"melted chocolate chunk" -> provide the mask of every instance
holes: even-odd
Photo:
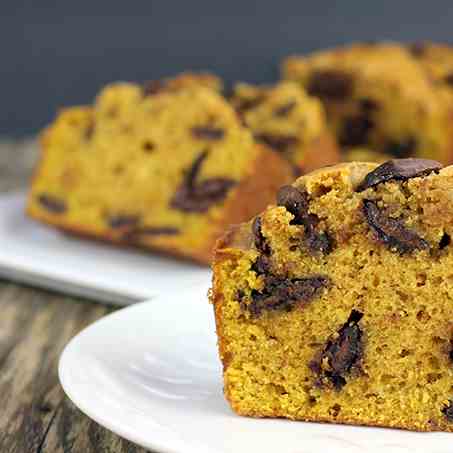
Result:
[[[257,257],[251,268],[257,275],[261,275],[268,274],[271,272],[271,266],[270,259],[268,255],[269,254],[262,254]]]
[[[374,123],[369,117],[368,113],[362,113],[351,116],[345,118],[342,129],[339,135],[339,142],[341,146],[348,147],[353,147],[363,145],[367,143],[369,134],[374,127]]]
[[[239,113],[243,113],[245,112],[253,109],[260,105],[264,100],[264,96],[258,96],[254,98],[241,99],[237,102],[236,107],[236,111]]]
[[[453,422],[453,400],[450,400],[449,403],[442,408],[441,411],[445,416],[449,422]]]
[[[91,121],[88,125],[85,130],[84,136],[86,141],[90,141],[93,136],[95,131],[95,122],[93,121]]]
[[[277,194],[277,204],[286,208],[295,218],[289,223],[293,225],[301,225],[304,227],[305,239],[305,244],[312,253],[319,253],[327,254],[332,251],[332,241],[327,233],[318,231],[319,218],[314,214],[308,213],[309,203],[308,194],[292,186],[287,185],[280,188]]]
[[[201,169],[201,167],[204,161],[207,157],[208,155],[208,151],[204,150],[206,151],[203,151],[196,157],[191,166],[186,173],[184,180],[186,186],[192,187],[195,185],[196,179]]]
[[[253,317],[259,317],[263,311],[273,311],[277,310],[290,311],[296,306],[301,306],[311,301],[314,297],[318,295],[321,289],[326,288],[330,282],[326,276],[316,276],[304,278],[292,278],[294,279],[275,277],[277,276],[267,275],[264,281],[264,288],[260,291],[253,290],[251,295],[252,301],[246,306],[248,310]]]
[[[382,211],[378,207],[375,201],[367,200],[363,200],[363,211],[368,224],[370,228],[374,233],[378,241],[383,243],[391,249],[396,249],[399,253],[404,254],[417,250],[428,249],[430,244],[413,231],[405,227],[403,221],[389,217]]]
[[[143,143],[142,147],[145,153],[151,153],[155,148],[155,144],[152,142],[148,140],[147,140]]]
[[[399,142],[393,141],[388,142],[384,149],[384,153],[391,155],[397,158],[407,158],[413,155],[415,149],[417,145],[415,138],[409,137],[408,139]]]
[[[448,85],[453,86],[453,73],[451,73],[447,74],[444,78],[444,82]]]
[[[451,241],[451,239],[450,235],[444,232],[439,243],[439,249],[441,250],[450,245]]]
[[[218,201],[224,198],[229,189],[234,185],[234,181],[228,178],[217,177],[208,179],[197,184],[194,190],[195,194],[203,198],[207,198],[213,201]]]
[[[198,139],[206,140],[211,141],[217,141],[223,138],[225,134],[225,130],[222,128],[211,126],[196,126],[191,128],[191,132],[194,137]]]
[[[294,218],[290,223],[294,225],[302,225],[306,216],[307,216],[309,204],[308,195],[305,191],[303,192],[296,188],[290,185],[285,185],[280,188],[277,194],[277,202],[278,206],[282,206],[286,208],[286,210],[292,214]]]
[[[395,180],[404,181],[408,179],[427,175],[432,172],[437,172],[442,168],[442,164],[434,160],[409,158],[407,159],[397,159],[388,161],[382,164],[366,175],[363,181],[357,189],[358,192],[362,191],[388,181]]]
[[[318,376],[317,380],[317,384],[321,386],[330,384],[338,391],[347,383],[346,378],[353,370],[354,368],[358,368],[363,354],[363,333],[358,323],[364,314],[356,310],[352,310],[348,319],[344,325],[340,328],[335,336],[327,342],[324,348],[318,356],[309,365],[312,371]]]
[[[407,47],[409,53],[415,57],[422,57],[426,50],[426,47],[425,43],[421,42],[414,42],[416,43],[409,44]]]
[[[165,90],[165,85],[162,81],[158,80],[153,80],[145,82],[142,86],[143,94],[145,97],[154,95],[164,90]]]
[[[277,117],[284,117],[286,116],[296,107],[297,103],[295,100],[292,100],[274,110],[273,115]]]
[[[375,111],[379,109],[379,106],[377,102],[372,99],[368,98],[364,98],[359,101],[359,106],[361,111],[363,112],[370,113]]]
[[[202,165],[208,154],[207,151],[203,151],[197,157],[187,172],[183,181],[170,202],[170,207],[186,212],[196,212],[201,213],[205,212],[214,204],[223,200],[228,192],[236,183],[233,179],[216,177],[207,179],[201,182],[196,181]]]
[[[205,212],[213,205],[223,200],[230,189],[236,182],[227,178],[213,178],[204,181],[196,186],[191,187],[184,185],[179,188],[171,200],[170,205],[172,208],[180,210],[184,212],[199,213]]]
[[[255,137],[256,140],[263,143],[267,145],[276,151],[282,153],[288,150],[289,147],[296,145],[299,141],[297,137],[290,135],[277,135],[266,133],[262,133],[260,134],[256,134]]]
[[[257,216],[254,220],[252,224],[252,232],[254,236],[254,242],[256,249],[264,253],[269,253],[269,247],[263,234],[262,233],[262,222],[261,217]]]
[[[63,200],[52,195],[46,194],[40,194],[37,198],[38,203],[44,208],[48,211],[54,214],[62,214],[67,211],[67,205]]]
[[[319,223],[319,219],[315,214],[310,214],[304,219],[305,235],[305,242],[308,249],[315,253],[319,252],[325,255],[329,254],[333,248],[332,244],[332,240],[326,232],[319,232],[317,228]]]
[[[128,229],[136,227],[140,221],[140,215],[117,214],[109,217],[108,222],[109,226],[113,229]]]
[[[270,247],[262,233],[261,221],[261,217],[257,216],[254,220],[252,224],[252,233],[254,237],[254,244],[257,250],[261,252],[253,264],[251,268],[254,271],[259,275],[264,274],[270,273],[271,268],[270,257],[271,251]]]
[[[331,70],[327,69],[325,70],[318,70],[312,73],[307,86],[307,92],[311,95],[332,101],[341,101],[346,99],[352,95],[353,89],[353,77],[348,73],[337,70]]]

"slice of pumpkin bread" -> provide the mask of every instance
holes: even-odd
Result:
[[[327,165],[339,162],[340,158],[336,143],[327,126],[324,108],[319,99],[310,96],[295,82],[285,81],[272,86],[258,86],[242,83],[236,84],[231,101],[247,126],[251,129],[256,140],[267,145],[290,161],[298,170],[299,174]]]
[[[216,78],[206,75],[198,77],[190,74],[159,83],[153,82],[143,86],[127,83],[112,84],[101,91],[93,107],[75,107],[64,110],[42,136],[42,154],[30,192],[27,211],[35,219],[68,231],[124,244],[131,244],[169,252],[203,262],[209,263],[214,242],[228,224],[243,221],[260,211],[270,202],[279,186],[292,180],[292,168],[281,156],[254,141],[251,132],[243,126],[236,112],[217,91],[220,86]]]
[[[389,42],[373,43],[359,43],[312,53],[308,55],[288,57],[282,64],[283,77],[300,83],[310,95],[320,97],[326,109],[329,124],[341,147],[347,155],[349,148],[366,147],[394,158],[419,157],[435,159],[445,164],[453,163],[453,135],[451,126],[453,115],[453,91],[448,82],[453,66],[452,52],[445,47],[432,44],[411,46]]]
[[[366,163],[347,163],[319,170],[300,178],[291,186],[283,186],[277,194],[277,206],[271,206],[249,223],[234,227],[217,243],[211,299],[214,304],[220,355],[224,370],[224,392],[237,414],[260,417],[285,417],[291,419],[394,427],[424,431],[453,431],[453,247],[450,241],[453,234],[453,167],[442,168],[438,162],[422,159],[391,160],[381,165]]]

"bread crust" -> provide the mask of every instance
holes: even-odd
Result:
[[[318,168],[338,163],[341,159],[339,149],[336,142],[330,133],[326,132],[315,140],[315,141],[306,148],[306,154],[304,160],[301,165],[302,172],[305,173],[310,172]]]

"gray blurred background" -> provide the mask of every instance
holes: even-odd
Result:
[[[285,55],[353,41],[389,39],[411,41],[428,39],[453,43],[453,2],[449,0],[424,2],[418,1],[295,1],[270,1],[252,2],[232,0],[226,1],[126,0],[59,0],[0,0],[0,50],[2,58],[0,65],[0,135],[18,137],[32,134],[51,120],[59,107],[74,104],[89,103],[102,85],[113,80],[143,81],[173,74],[186,69],[215,71],[229,82],[237,80],[267,82],[277,78],[277,62]]]

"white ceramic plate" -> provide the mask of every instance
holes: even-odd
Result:
[[[452,453],[453,435],[444,433],[416,433],[398,430],[296,422],[281,420],[243,418],[235,415],[224,400],[222,392],[221,368],[217,358],[215,330],[212,308],[206,301],[207,285],[180,294],[164,295],[153,300],[121,310],[93,324],[72,340],[66,348],[61,358],[59,370],[60,379],[66,393],[83,412],[107,428],[126,438],[155,451],[169,453],[376,453]]]
[[[0,276],[17,281],[111,303],[124,304],[148,299],[171,290],[180,290],[187,287],[209,281],[211,273],[208,268],[166,257],[118,248],[110,245],[68,236],[28,219],[24,214],[25,202],[25,193],[14,193],[0,195]]]

